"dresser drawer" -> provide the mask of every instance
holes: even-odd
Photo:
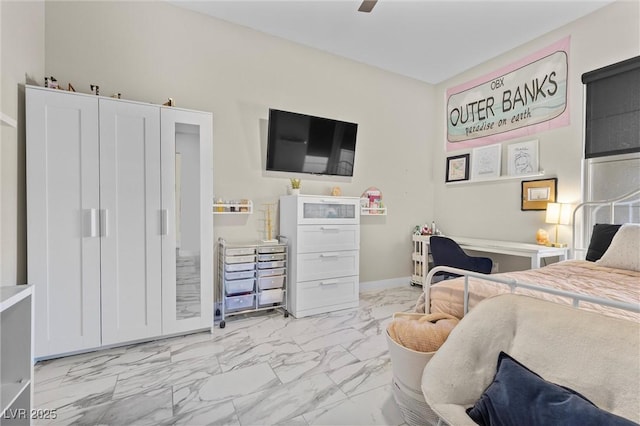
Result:
[[[359,274],[359,260],[358,251],[338,251],[334,252],[310,253],[297,255],[297,276],[298,282],[322,279],[327,278],[333,278],[357,275]]]
[[[319,280],[304,282],[298,282],[297,293],[297,309],[302,311],[343,304],[351,302],[357,302],[359,297],[358,290],[359,289],[358,276]]]
[[[300,226],[298,232],[298,253],[321,252],[347,250],[359,250],[359,225],[307,225],[305,226]]]
[[[304,196],[297,196],[297,223],[301,225],[306,224],[360,224],[359,198],[349,197],[326,197]]]

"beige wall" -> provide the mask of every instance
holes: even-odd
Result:
[[[444,143],[446,139],[445,98],[446,89],[482,76],[535,52],[567,36],[571,36],[569,60],[569,93],[570,125],[533,136],[510,140],[502,143],[533,139],[539,139],[540,167],[545,170],[545,176],[534,178],[558,177],[558,201],[576,203],[581,197],[582,156],[583,150],[583,88],[581,74],[640,54],[640,3],[636,1],[626,1],[612,4],[547,35],[543,36],[438,85],[435,94],[438,105],[436,112],[436,127],[433,139],[439,142],[434,145],[434,201],[436,220],[446,233],[473,237],[535,242],[535,231],[541,227],[553,232],[554,228],[544,223],[545,211],[520,211],[520,191],[521,180],[509,180],[497,182],[456,185],[444,185],[446,157],[455,153],[445,151]],[[500,264],[500,271],[528,266],[527,260],[496,257]],[[570,243],[570,226],[561,227],[559,240]],[[456,155],[469,151],[455,151]],[[505,166],[503,154],[503,171]]]
[[[26,207],[25,184],[25,143],[24,120],[24,84],[34,78],[40,81],[44,75],[44,15],[45,11],[44,2],[11,2],[2,0],[0,4],[1,46],[0,64],[1,74],[1,111],[19,122],[17,129],[5,125],[1,125],[0,162],[0,286],[26,283]]]
[[[125,98],[162,104],[170,96],[182,107],[214,112],[214,191],[225,198],[252,198],[258,210],[264,202],[275,202],[286,190],[286,177],[265,177],[262,172],[265,126],[269,106],[360,123],[354,178],[349,182],[304,178],[303,193],[327,193],[332,185],[341,185],[344,194],[357,196],[370,185],[379,187],[390,210],[387,217],[363,217],[361,273],[362,282],[407,277],[410,272],[410,234],[414,225],[435,219],[445,233],[530,241],[538,227],[544,227],[544,213],[519,211],[520,181],[454,186],[444,186],[444,94],[447,87],[457,85],[515,61],[567,35],[572,35],[569,69],[571,126],[539,134],[541,163],[548,176],[558,176],[560,199],[573,202],[580,196],[582,135],[582,73],[639,54],[638,2],[618,2],[434,87],[159,2],[50,2],[0,2],[0,7],[2,27],[2,111],[24,122],[18,83],[25,83],[25,72],[41,85],[45,71],[65,84],[70,81],[78,91],[89,92],[89,83],[99,84],[103,95],[121,92]],[[24,281],[26,274],[26,252],[24,162],[24,130],[2,126],[0,233],[0,273],[3,285]],[[250,217],[216,216],[215,235],[235,240],[258,239],[262,216],[258,212]]]
[[[328,178],[303,178],[302,193],[328,194],[332,186],[340,185],[344,195],[358,196],[371,185],[380,188],[389,209],[388,217],[363,217],[361,237],[361,281],[371,281],[410,276],[411,227],[432,218],[431,190],[427,177],[431,172],[430,130],[433,126],[433,89],[425,84],[179,8],[163,2],[51,2],[46,5],[46,72],[65,84],[70,81],[78,91],[89,92],[89,83],[99,84],[102,95],[121,92],[124,98],[159,103],[172,96],[179,107],[211,111],[214,118],[214,194],[228,199],[251,198],[258,211],[264,202],[277,202],[279,196],[286,193],[287,175],[276,177],[263,176],[266,120],[271,107],[357,122],[359,126],[354,178],[349,182],[332,181]],[[215,216],[215,236],[242,241],[259,239],[263,216],[257,211],[253,216]]]

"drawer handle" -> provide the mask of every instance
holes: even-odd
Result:
[[[336,227],[330,227],[323,226],[319,228],[321,229],[319,230],[326,231],[340,231],[340,228]]]
[[[332,258],[337,257],[340,255],[337,253],[323,253],[319,255],[321,256],[319,257],[324,258]]]
[[[322,281],[321,280],[320,285],[324,286],[325,285],[335,285],[339,283],[337,280],[330,280],[328,281]]]

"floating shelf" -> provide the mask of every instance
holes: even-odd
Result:
[[[387,208],[385,207],[375,207],[371,208],[365,207],[361,207],[361,211],[360,212],[361,216],[386,216],[387,214]]]
[[[227,215],[234,214],[232,215],[247,214],[253,214],[253,204],[251,200],[246,201],[248,202],[234,203],[213,203],[213,214],[223,215]]]
[[[494,178],[459,181],[450,182],[446,182],[445,185],[449,186],[450,185],[459,185],[472,184],[502,181],[521,179],[525,179],[535,177],[541,177],[545,175],[545,171],[539,171],[541,172],[526,174],[510,176],[502,176]]]

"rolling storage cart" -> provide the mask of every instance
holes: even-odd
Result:
[[[226,324],[225,317],[250,312],[283,308],[284,316],[288,317],[286,292],[288,252],[287,244],[283,242],[247,244],[229,244],[221,237],[218,241],[218,291],[220,303],[220,328],[224,328]]]

